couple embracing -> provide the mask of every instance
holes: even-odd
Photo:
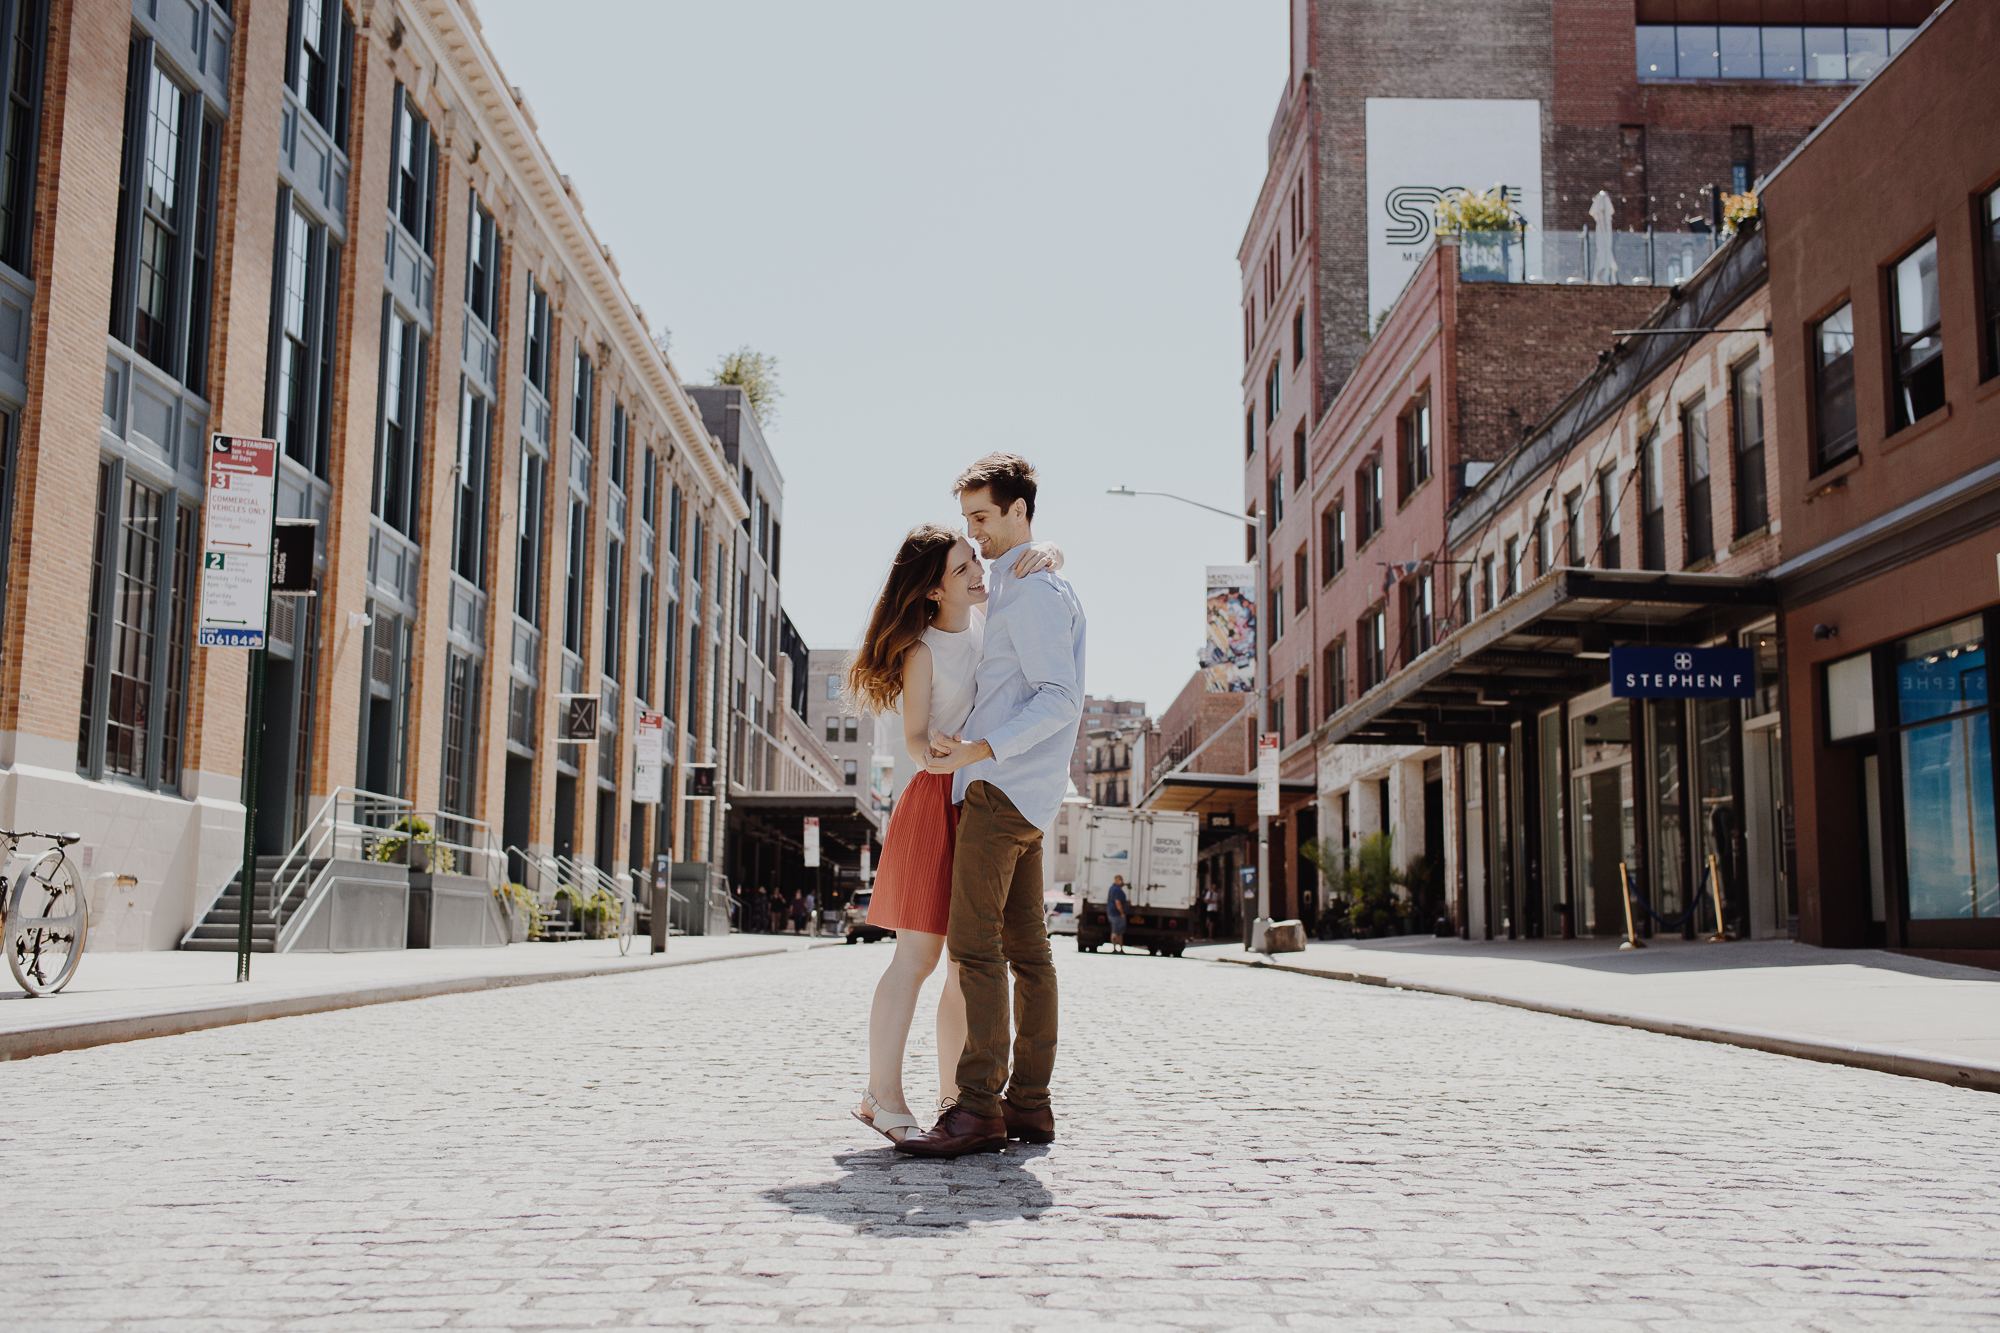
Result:
[[[1066,792],[1083,691],[1085,619],[1073,589],[1056,574],[1062,554],[1031,535],[1037,487],[1034,469],[1017,455],[993,454],[970,466],[955,482],[966,532],[923,524],[904,538],[846,681],[861,705],[883,712],[901,704],[906,745],[924,769],[905,786],[886,833],[867,922],[896,932],[896,950],[870,1010],[870,1084],[854,1116],[912,1156],[947,1157],[999,1149],[1010,1139],[1046,1144],[1056,1137],[1049,1088],[1057,1042],[1057,985],[1045,927],[1042,842]],[[947,978],[937,1017],[941,1115],[927,1132],[911,1113],[901,1084],[904,1050],[920,987],[948,951]],[[1014,988],[1010,1056],[1009,970]],[[989,583],[980,555],[993,562]]]

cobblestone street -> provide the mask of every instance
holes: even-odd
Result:
[[[48,1056],[1,1067],[0,1171],[14,1202],[0,1268],[7,1326],[27,1329],[558,1328],[674,1324],[1034,1328],[1097,1322],[1161,1326],[1440,1329],[1963,1327],[2000,1320],[2000,1100],[1947,1086],[1457,1000],[1185,960],[1078,955],[1063,945],[1064,1041],[1057,1079],[1058,1143],[944,1164],[901,1159],[845,1115],[859,1090],[865,1006],[889,946],[843,948],[363,1008]],[[920,1089],[931,1051],[921,1038],[910,1053],[911,1088]]]

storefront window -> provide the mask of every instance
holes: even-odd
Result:
[[[1696,840],[1701,859],[1696,868],[1695,882],[1698,893],[1707,889],[1708,857],[1713,856],[1727,899],[1734,865],[1732,858],[1737,819],[1731,707],[1728,700],[1703,699],[1693,702],[1695,737],[1693,760],[1696,774],[1700,817]]]
[[[1685,705],[1677,700],[1655,702],[1651,707],[1652,779],[1655,817],[1651,826],[1654,873],[1653,882],[1639,889],[1662,917],[1678,917],[1683,910],[1683,888],[1686,883],[1685,849],[1686,825],[1686,794],[1682,760],[1686,728]]]
[[[1575,897],[1578,934],[1623,934],[1625,917],[1619,867],[1633,857],[1633,801],[1629,712],[1627,703],[1616,700],[1582,712],[1571,719],[1572,809],[1576,812],[1574,857],[1579,891]]]
[[[1901,736],[1905,837],[1911,919],[2000,918],[2000,856],[1996,855],[1994,796],[1982,620],[1974,616],[1899,643],[1895,680],[1899,719],[1908,728]]]

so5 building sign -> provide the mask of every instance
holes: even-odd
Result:
[[[1611,648],[1610,669],[1613,696],[1629,698],[1750,698],[1754,695],[1755,671],[1752,649],[1729,647],[1704,648],[1632,646]]]

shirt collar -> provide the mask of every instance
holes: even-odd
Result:
[[[989,593],[989,614],[998,609],[998,599],[1003,590],[1017,580],[1012,571],[1015,560],[1033,543],[1023,542],[992,560],[988,579]]]

